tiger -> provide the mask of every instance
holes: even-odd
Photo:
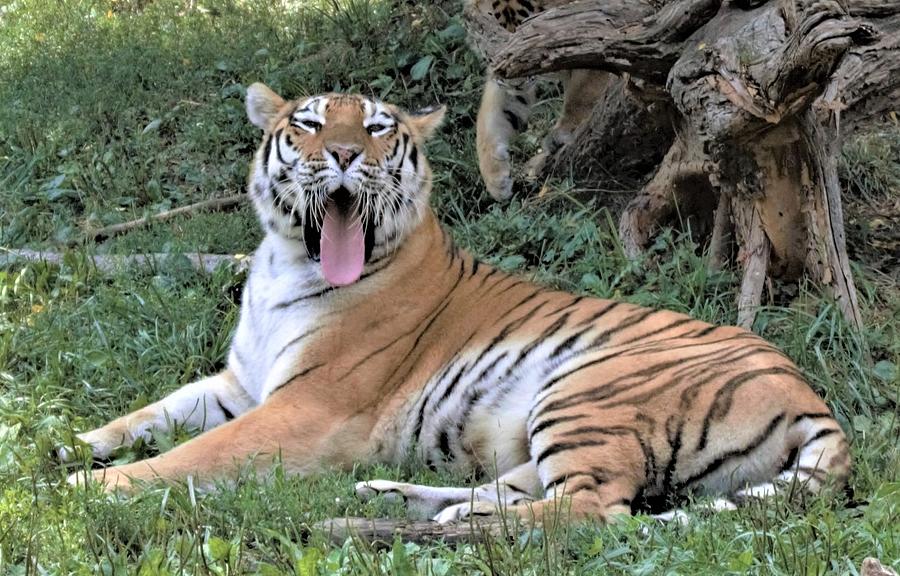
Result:
[[[531,111],[536,102],[537,78],[501,79],[488,72],[484,85],[476,121],[476,147],[479,169],[487,191],[496,200],[501,201],[512,197],[514,181],[511,170],[510,141],[513,136],[527,127]],[[540,151],[527,161],[523,171],[527,179],[535,179],[540,175],[549,157],[561,147],[573,141],[577,129],[588,120],[596,103],[606,91],[611,77],[609,73],[597,70],[576,69],[559,72],[553,75],[563,84],[564,98],[560,116],[543,140]],[[569,3],[573,0],[470,0],[467,9],[493,16],[499,28],[513,33],[524,20],[549,8]]]
[[[470,255],[439,222],[429,205],[433,176],[424,148],[443,120],[444,107],[414,113],[361,95],[330,93],[288,101],[258,82],[247,89],[247,117],[264,135],[251,163],[247,190],[266,234],[254,255],[241,297],[239,318],[223,372],[187,385],[152,404],[77,436],[79,444],[60,451],[66,461],[87,450],[96,459],[108,458],[116,448],[180,425],[200,434],[158,455],[130,463],[76,472],[68,478],[72,484],[99,482],[107,490],[137,491],[147,481],[190,482],[203,491],[239,481],[245,471],[268,474],[275,466],[298,476],[379,464],[398,466],[410,463],[492,479],[475,487],[436,487],[378,479],[358,482],[355,489],[360,498],[402,496],[412,514],[445,523],[496,513],[540,516],[564,502],[571,517],[610,522],[660,498],[712,495],[726,507],[737,501],[770,495],[789,482],[813,491],[847,482],[851,462],[847,440],[838,422],[789,358],[759,336],[738,327],[712,325],[675,312],[552,290],[492,266]]]

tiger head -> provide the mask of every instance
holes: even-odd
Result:
[[[359,279],[366,264],[379,260],[393,252],[419,223],[426,211],[431,187],[431,170],[422,151],[423,142],[439,127],[444,115],[443,108],[419,114],[410,114],[394,106],[358,95],[326,94],[287,102],[263,84],[256,83],[248,88],[246,105],[250,121],[265,132],[251,169],[249,191],[261,220],[268,231],[301,244],[308,258],[321,264],[322,276],[333,286],[349,285]]]

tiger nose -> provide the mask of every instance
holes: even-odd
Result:
[[[358,157],[362,150],[361,147],[354,145],[330,144],[326,146],[327,152],[336,160],[341,168],[345,169]]]

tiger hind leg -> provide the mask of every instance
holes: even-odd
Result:
[[[543,173],[548,159],[562,147],[573,142],[578,129],[590,120],[594,107],[603,96],[610,82],[611,74],[601,71],[581,69],[566,71],[559,74],[562,81],[564,92],[563,106],[560,115],[543,140],[541,150],[529,159],[525,166],[526,179],[533,180],[539,178]]]
[[[609,430],[599,427],[582,428],[575,424],[560,423],[531,434],[530,450],[534,467],[538,470],[543,498],[534,502],[523,502],[499,508],[486,502],[461,502],[445,508],[434,519],[444,524],[474,516],[485,516],[499,512],[503,514],[541,523],[555,523],[557,519],[591,519],[603,522],[613,522],[618,515],[632,515],[632,502],[645,482],[645,465],[638,437],[615,428]]]
[[[845,482],[849,473],[850,460],[848,443],[838,424],[829,414],[813,414],[799,415],[786,434],[785,458],[781,471],[769,481],[747,486],[733,492],[730,499],[719,498],[709,503],[692,506],[690,511],[702,513],[736,509],[751,502],[770,499],[780,494],[789,495],[799,490],[809,494],[816,494],[830,481],[840,484]],[[651,517],[664,522],[674,521],[681,524],[689,524],[690,516],[686,510],[678,508]]]
[[[513,181],[511,174],[509,143],[511,138],[526,126],[535,97],[535,89],[531,82],[527,82],[519,88],[507,83],[503,83],[490,76],[486,80],[477,119],[476,142],[480,171],[488,191],[495,200],[503,200],[511,197]]]
[[[434,517],[439,523],[446,523],[501,513],[544,522],[558,518],[562,512],[570,519],[593,519],[611,523],[619,515],[631,515],[631,502],[645,482],[641,471],[644,467],[637,435],[628,434],[626,426],[604,428],[569,426],[562,424],[552,433],[547,429],[533,436],[532,452],[540,463],[540,476],[547,479],[544,485],[544,499],[533,502],[505,502],[506,506],[498,506],[496,501],[469,498],[452,503]],[[835,421],[826,415],[803,417],[793,424],[786,437],[784,468],[772,481],[754,485],[735,491],[733,500],[723,495],[709,502],[697,504],[688,510],[679,508],[650,516],[664,522],[689,523],[691,515],[732,510],[749,499],[770,497],[779,490],[778,485],[798,484],[809,492],[816,493],[830,477],[838,481],[844,481],[850,467],[846,439]],[[636,454],[634,461],[621,458],[623,454]]]
[[[781,494],[789,495],[798,489],[815,495],[823,486],[815,477],[800,471],[787,471],[780,473],[773,481],[750,486],[735,492],[732,498],[718,498],[709,502],[694,504],[689,509],[677,508],[656,514],[651,514],[650,517],[664,523],[674,523],[682,525],[690,525],[692,516],[698,513],[703,515],[725,511],[733,511],[752,502],[772,499]]]
[[[447,507],[434,517],[435,521],[443,524],[466,520],[473,517],[493,516],[499,513],[505,516],[516,517],[526,522],[535,522],[543,524],[554,524],[559,520],[587,520],[592,519],[608,523],[614,522],[618,516],[631,516],[631,508],[629,500],[618,497],[622,492],[618,487],[610,486],[605,489],[595,490],[579,490],[571,493],[553,490],[549,491],[544,498],[533,502],[528,501],[510,505],[505,505],[487,502],[462,502]]]
[[[357,483],[355,488],[358,497],[365,501],[377,496],[382,496],[390,500],[402,500],[406,505],[410,517],[419,518],[431,518],[441,511],[455,504],[466,503],[487,504],[492,511],[499,505],[515,505],[532,499],[533,495],[540,493],[540,483],[535,466],[531,461],[516,467],[492,481],[476,487],[436,487],[383,480],[371,480]]]
[[[654,470],[654,462],[645,461],[651,454],[641,443],[642,433],[636,421],[623,420],[613,423],[613,412],[597,420],[609,422],[606,426],[578,425],[579,420],[562,417],[538,418],[532,429],[530,449],[543,484],[544,499],[505,507],[502,513],[545,522],[549,512],[554,520],[562,510],[570,519],[591,519],[610,523],[619,515],[631,515],[631,503],[648,483],[647,472]],[[732,495],[739,502],[749,497],[764,497],[773,493],[777,482],[799,482],[810,492],[817,492],[828,478],[844,481],[850,466],[846,441],[836,422],[828,414],[799,416],[784,435],[782,470],[769,482],[726,492],[707,492],[719,498],[693,506],[690,512],[709,513],[735,509],[737,505],[727,496]],[[495,514],[499,510],[486,501],[462,501],[446,507],[434,518],[443,523],[463,520],[469,517]],[[676,509],[652,516],[658,520],[688,523],[689,516],[685,510]],[[753,466],[751,454],[744,463]]]
[[[795,469],[782,472],[771,481],[746,487],[735,492],[731,498],[718,498],[710,502],[695,504],[688,509],[678,508],[657,514],[651,514],[651,517],[664,523],[672,522],[683,525],[690,524],[692,514],[697,513],[702,514],[735,510],[752,502],[771,499],[780,494],[790,495],[796,490],[801,490],[811,494],[817,493],[822,487],[823,476]]]
[[[818,493],[829,481],[844,485],[849,475],[850,469],[849,445],[843,432],[836,421],[829,414],[811,414],[798,417],[792,427],[790,443],[784,465],[778,475],[770,481],[741,489],[734,494],[736,500],[741,503],[751,500],[769,498],[778,493],[783,493],[798,489],[814,494]]]

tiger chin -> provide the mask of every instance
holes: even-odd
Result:
[[[771,495],[782,484],[799,485],[814,492],[827,483],[844,484],[851,468],[847,440],[823,401],[809,388],[798,368],[774,347],[744,329],[710,325],[678,313],[549,290],[486,265],[457,247],[428,206],[432,175],[423,147],[442,122],[443,108],[417,115],[359,95],[328,94],[287,102],[259,83],[246,94],[249,119],[264,132],[250,171],[248,190],[267,234],[255,254],[243,294],[239,321],[224,372],[185,386],[153,404],[78,437],[97,459],[119,447],[177,425],[202,431],[197,437],[153,458],[72,475],[73,484],[95,479],[108,489],[135,490],[148,481],[185,481],[207,488],[236,479],[247,465],[264,472],[279,462],[287,472],[306,476],[328,469],[405,461],[412,449],[427,465],[477,471],[492,478],[478,487],[433,487],[380,480],[361,482],[355,489],[363,499],[380,494],[403,498],[413,513],[447,522],[498,511],[541,519],[545,509],[556,515],[562,498],[573,517],[609,521],[651,499],[693,494],[741,499]]]

